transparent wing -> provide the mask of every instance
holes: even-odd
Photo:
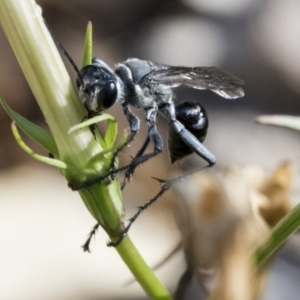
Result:
[[[227,99],[232,99],[239,98],[244,96],[244,92],[241,86],[243,86],[244,82],[231,73],[221,70],[215,67],[195,67],[193,68],[181,66],[172,66],[153,64],[153,69],[151,73],[147,75],[144,79],[153,83],[164,84],[173,87],[181,85],[186,85],[196,89],[209,89]]]

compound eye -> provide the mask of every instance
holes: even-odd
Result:
[[[116,102],[117,96],[117,87],[115,82],[113,81],[109,81],[105,83],[98,95],[97,102],[98,108],[100,111],[105,110],[109,108]]]

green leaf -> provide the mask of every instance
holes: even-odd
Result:
[[[67,167],[67,165],[63,162],[57,159],[52,158],[40,155],[39,155],[32,150],[32,149],[28,147],[22,139],[19,133],[16,125],[14,121],[13,121],[11,125],[12,131],[14,136],[16,140],[19,145],[24,151],[35,159],[39,161],[58,168],[62,169],[66,169]]]
[[[97,123],[107,120],[113,120],[116,122],[115,118],[112,116],[106,113],[101,113],[103,114],[97,115],[82,122],[73,126],[68,130],[68,134],[70,134],[77,130],[84,129],[82,128],[88,127]]]
[[[113,117],[107,119],[107,126],[106,131],[104,137],[104,138],[106,145],[107,148],[112,148],[116,140],[118,129],[118,125],[116,119]]]
[[[10,117],[26,135],[39,144],[49,152],[55,156],[56,157],[58,157],[58,152],[56,144],[54,139],[51,133],[36,125],[20,115],[11,109],[7,103],[5,101],[2,95],[0,93],[0,102],[4,109]]]
[[[92,164],[95,163],[100,160],[106,160],[105,155],[109,153],[112,155],[117,151],[117,149],[121,148],[124,144],[126,141],[128,136],[125,134],[118,143],[117,143],[113,146],[104,150],[99,154],[92,159],[91,162]],[[108,164],[111,162],[109,161],[106,163]]]
[[[300,228],[300,204],[299,204],[291,210],[285,217],[280,220],[272,230],[270,235],[266,242],[259,248],[257,250],[255,254],[255,262],[257,268],[263,264],[275,251],[279,249],[283,244],[294,232]]]
[[[84,121],[70,128],[68,132],[70,134],[75,131],[95,124],[106,120],[107,122],[107,128],[105,133],[104,140],[106,148],[112,148],[115,142],[117,135],[117,129],[118,131],[117,123],[116,119],[112,116],[106,113],[102,113],[101,115],[98,115]]]
[[[87,26],[86,35],[85,40],[84,49],[83,64],[82,62],[83,67],[91,64],[92,62],[92,24],[90,21]]]

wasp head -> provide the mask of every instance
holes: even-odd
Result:
[[[86,66],[80,70],[79,75],[76,81],[77,86],[79,91],[79,96],[85,107],[89,113],[93,115],[98,114],[102,111],[106,110],[112,106],[116,102],[118,95],[117,81],[115,76],[112,70],[104,63],[99,60],[94,58],[91,65]]]

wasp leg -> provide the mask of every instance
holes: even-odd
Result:
[[[179,121],[175,120],[176,121],[171,121],[171,125],[178,134],[185,144],[189,147],[197,154],[207,161],[210,165],[214,165],[216,162],[216,158],[198,139],[183,126]]]
[[[89,236],[88,238],[82,247],[84,252],[90,252],[90,244],[91,240],[96,233],[100,225],[98,222],[93,228],[91,232],[90,231]]]
[[[136,220],[143,211],[145,210],[155,202],[176,183],[184,180],[191,176],[193,174],[197,172],[202,171],[209,168],[213,166],[214,165],[210,164],[203,167],[201,167],[190,172],[175,178],[168,180],[164,180],[156,178],[152,178],[158,181],[161,185],[161,189],[160,190],[154,197],[149,200],[144,204],[138,207],[138,211],[135,213],[133,217],[129,219],[127,226],[126,226],[118,240],[114,242],[110,242],[107,244],[108,246],[117,247],[128,233],[131,227]]]
[[[127,169],[124,180],[121,187],[123,189],[130,180],[137,166],[143,163],[161,153],[163,148],[163,142],[161,136],[157,130],[156,123],[157,114],[158,110],[157,107],[154,107],[145,109],[146,120],[148,128],[148,136],[143,145],[131,162]],[[143,155],[143,154],[147,147],[150,141],[152,141],[154,145],[154,151],[150,153]]]
[[[128,166],[123,167],[118,169],[115,168],[117,156],[125,147],[131,143],[134,138],[140,127],[140,122],[137,116],[134,115],[129,109],[127,104],[123,104],[123,111],[127,119],[130,126],[131,133],[127,138],[125,142],[115,151],[111,160],[110,167],[111,171],[104,175],[83,183],[83,184],[78,185],[74,185],[69,183],[68,186],[74,191],[82,190],[83,189],[88,188],[95,184],[95,183],[99,183],[109,178],[109,179],[114,180],[116,176],[117,173],[124,170],[128,168]]]
[[[129,182],[133,175],[137,166],[138,165],[134,165],[131,163],[127,169],[125,174],[123,182],[121,186],[122,191],[123,190],[126,184]],[[140,149],[132,159],[134,160],[132,161],[136,160],[143,155],[146,149],[150,142],[150,139],[148,135],[143,145]]]
[[[125,166],[115,169],[112,167],[113,170],[102,176],[90,181],[86,182],[79,186],[73,186],[69,185],[71,189],[75,191],[90,187],[95,183],[99,183],[107,178],[114,179],[117,173],[126,170],[125,178],[122,184],[121,188],[123,189],[130,180],[136,168],[136,167],[157,155],[162,152],[163,146],[163,142],[161,137],[157,130],[156,123],[157,112],[157,108],[150,108],[145,110],[146,116],[146,120],[148,127],[148,136],[143,145],[131,162],[131,163]],[[127,107],[126,115],[131,127],[132,133],[128,138],[124,144],[116,151],[112,160],[112,166],[118,154],[124,147],[130,143],[135,135],[139,128],[139,121],[137,117],[131,113]],[[143,154],[151,140],[154,145],[154,152],[150,153],[143,155]],[[134,127],[137,130],[133,130]]]
[[[175,132],[179,135],[183,142],[197,154],[207,161],[210,165],[214,165],[216,163],[216,159],[214,156],[192,133],[187,130],[183,124],[176,119],[176,114],[174,104],[173,102],[164,105],[159,108],[160,113],[169,121]]]
[[[106,245],[108,246],[111,247],[116,247],[120,244],[127,234],[130,229],[132,225],[142,212],[147,209],[147,208],[161,197],[165,192],[171,188],[170,181],[166,181],[158,179],[155,180],[158,180],[161,184],[162,186],[160,191],[151,199],[144,204],[138,207],[138,210],[136,214],[130,219],[128,224],[123,231],[119,239],[115,242],[110,242]]]
[[[111,161],[110,168],[111,169],[113,169],[115,173],[111,174],[112,179],[115,179],[117,171],[119,170],[115,169],[116,161],[118,154],[126,147],[132,142],[136,134],[139,130],[140,126],[140,121],[137,116],[134,115],[130,110],[127,104],[123,104],[123,111],[129,124],[131,133],[130,134],[127,138],[123,145],[118,148],[115,152]]]

